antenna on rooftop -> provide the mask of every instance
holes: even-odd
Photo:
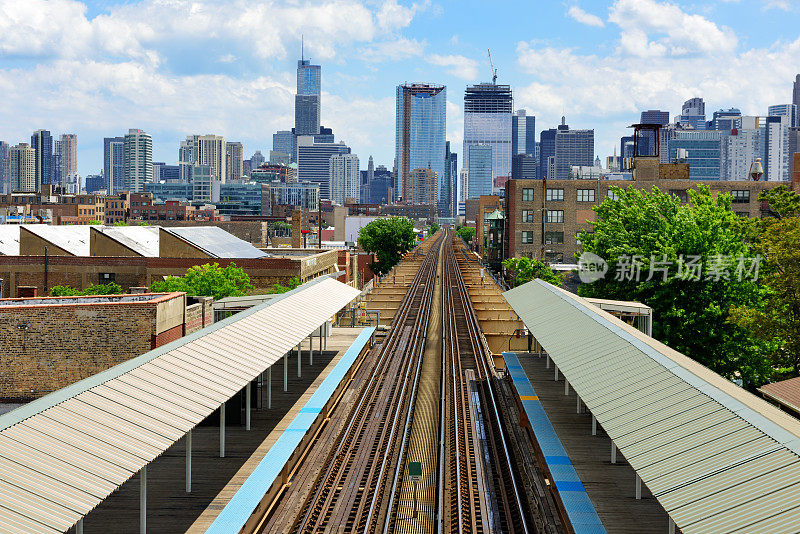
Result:
[[[488,56],[490,64],[490,68],[492,76],[492,85],[496,85],[497,74],[497,70],[493,65],[490,49],[487,48]]]
[[[301,34],[301,61],[304,60],[304,36],[305,35]]]

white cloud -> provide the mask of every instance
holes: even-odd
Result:
[[[461,55],[445,55],[432,54],[427,57],[428,62],[435,65],[445,67],[449,74],[467,80],[473,80],[477,77],[478,73],[477,61]]]
[[[426,45],[425,41],[419,41],[402,37],[398,37],[394,39],[373,43],[363,48],[360,54],[360,58],[373,62],[396,61],[421,56],[423,53]]]
[[[703,55],[729,53],[736,49],[738,42],[736,35],[730,28],[720,26],[700,15],[686,13],[678,5],[654,0],[616,0],[610,10],[609,21],[618,25],[621,29],[620,51],[625,54],[642,57]]]
[[[603,27],[604,23],[601,18],[593,14],[588,13],[579,7],[574,5],[567,10],[567,15],[582,24],[597,27]]]

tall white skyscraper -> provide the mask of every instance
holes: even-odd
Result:
[[[491,177],[490,192],[497,177],[510,176],[512,159],[512,123],[513,101],[510,85],[497,85],[493,83],[482,83],[477,85],[467,87],[464,98],[464,123],[463,156],[464,168],[470,169],[470,161],[484,161],[471,155],[471,147],[478,146],[482,156],[487,146],[491,148]],[[477,191],[470,191],[471,195],[479,194]],[[469,179],[475,178],[473,172]],[[480,194],[490,194],[483,191]]]
[[[770,116],[766,117],[765,136],[765,147],[764,178],[768,181],[787,181],[790,179],[789,130],[791,117],[786,115]]]
[[[194,165],[209,165],[214,178],[225,184],[227,174],[226,163],[226,143],[224,137],[210,134],[206,135],[195,135],[187,136],[186,140],[181,142],[179,150],[180,177],[183,182],[191,182],[191,170]]]
[[[758,158],[764,159],[765,135],[764,122],[761,117],[753,116],[743,116],[741,120],[741,128],[732,130],[730,134],[723,137],[723,143],[721,161],[720,178],[724,180],[747,180],[752,163]]]
[[[330,175],[329,182],[330,200],[335,203],[340,205],[344,205],[346,198],[352,198],[359,199],[360,180],[359,163],[359,159],[357,155],[353,154],[342,154],[330,156]]]
[[[22,143],[10,148],[10,170],[11,192],[35,192],[37,187],[36,180],[36,150],[26,143]]]
[[[123,157],[123,173],[124,189],[131,192],[142,192],[144,189],[144,183],[152,181],[152,140],[151,136],[142,130],[136,129],[130,129],[128,133],[124,136]]]

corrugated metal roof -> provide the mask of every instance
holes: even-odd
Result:
[[[758,389],[764,396],[775,401],[780,404],[792,410],[797,413],[800,413],[800,376],[790,379],[765,385]]]
[[[254,258],[269,257],[269,255],[253,246],[249,243],[218,227],[210,226],[206,227],[162,227],[162,229],[199,248],[213,257],[220,258]]]
[[[90,229],[92,225],[61,225],[57,226],[45,225],[25,225],[21,227],[35,234],[45,240],[75,256],[90,256]]]
[[[43,224],[26,224],[22,225],[18,224],[0,224],[0,255],[5,255],[16,256],[20,254],[20,228],[23,227],[30,229],[39,226],[48,226]]]
[[[537,279],[503,294],[641,478],[684,534],[720,532],[800,532],[800,422],[685,356],[651,338],[581,298]]]
[[[359,294],[358,290],[329,278],[320,278],[270,301],[235,315],[200,331],[39,399],[0,417],[0,533],[64,532],[95,507],[112,492],[275,362]]]
[[[100,227],[94,226],[93,228],[144,257],[159,257],[159,227],[155,226],[114,226]]]

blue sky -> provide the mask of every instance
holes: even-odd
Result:
[[[259,148],[266,156],[272,144],[272,132],[292,126],[295,66],[302,32],[308,57],[323,67],[322,120],[366,162],[369,155],[391,168],[394,151],[394,87],[405,80],[447,84],[448,138],[461,153],[463,92],[466,85],[490,79],[487,47],[499,72],[498,82],[512,84],[516,106],[536,116],[538,130],[555,126],[563,113],[572,127],[595,129],[597,155],[608,156],[642,109],[661,108],[676,114],[684,100],[697,95],[706,98],[708,114],[719,108],[738,107],[746,114],[765,114],[767,105],[790,102],[793,77],[800,71],[800,2],[796,0],[665,2],[657,0],[574,1],[558,2],[522,1],[377,0],[285,1],[142,0],[82,2],[71,0],[0,0],[0,138],[14,144],[28,139],[35,128],[79,134],[79,173],[97,173],[102,164],[102,138],[141,127],[154,137],[154,160],[175,163],[179,141],[190,133],[213,133],[244,142],[247,157]]]

